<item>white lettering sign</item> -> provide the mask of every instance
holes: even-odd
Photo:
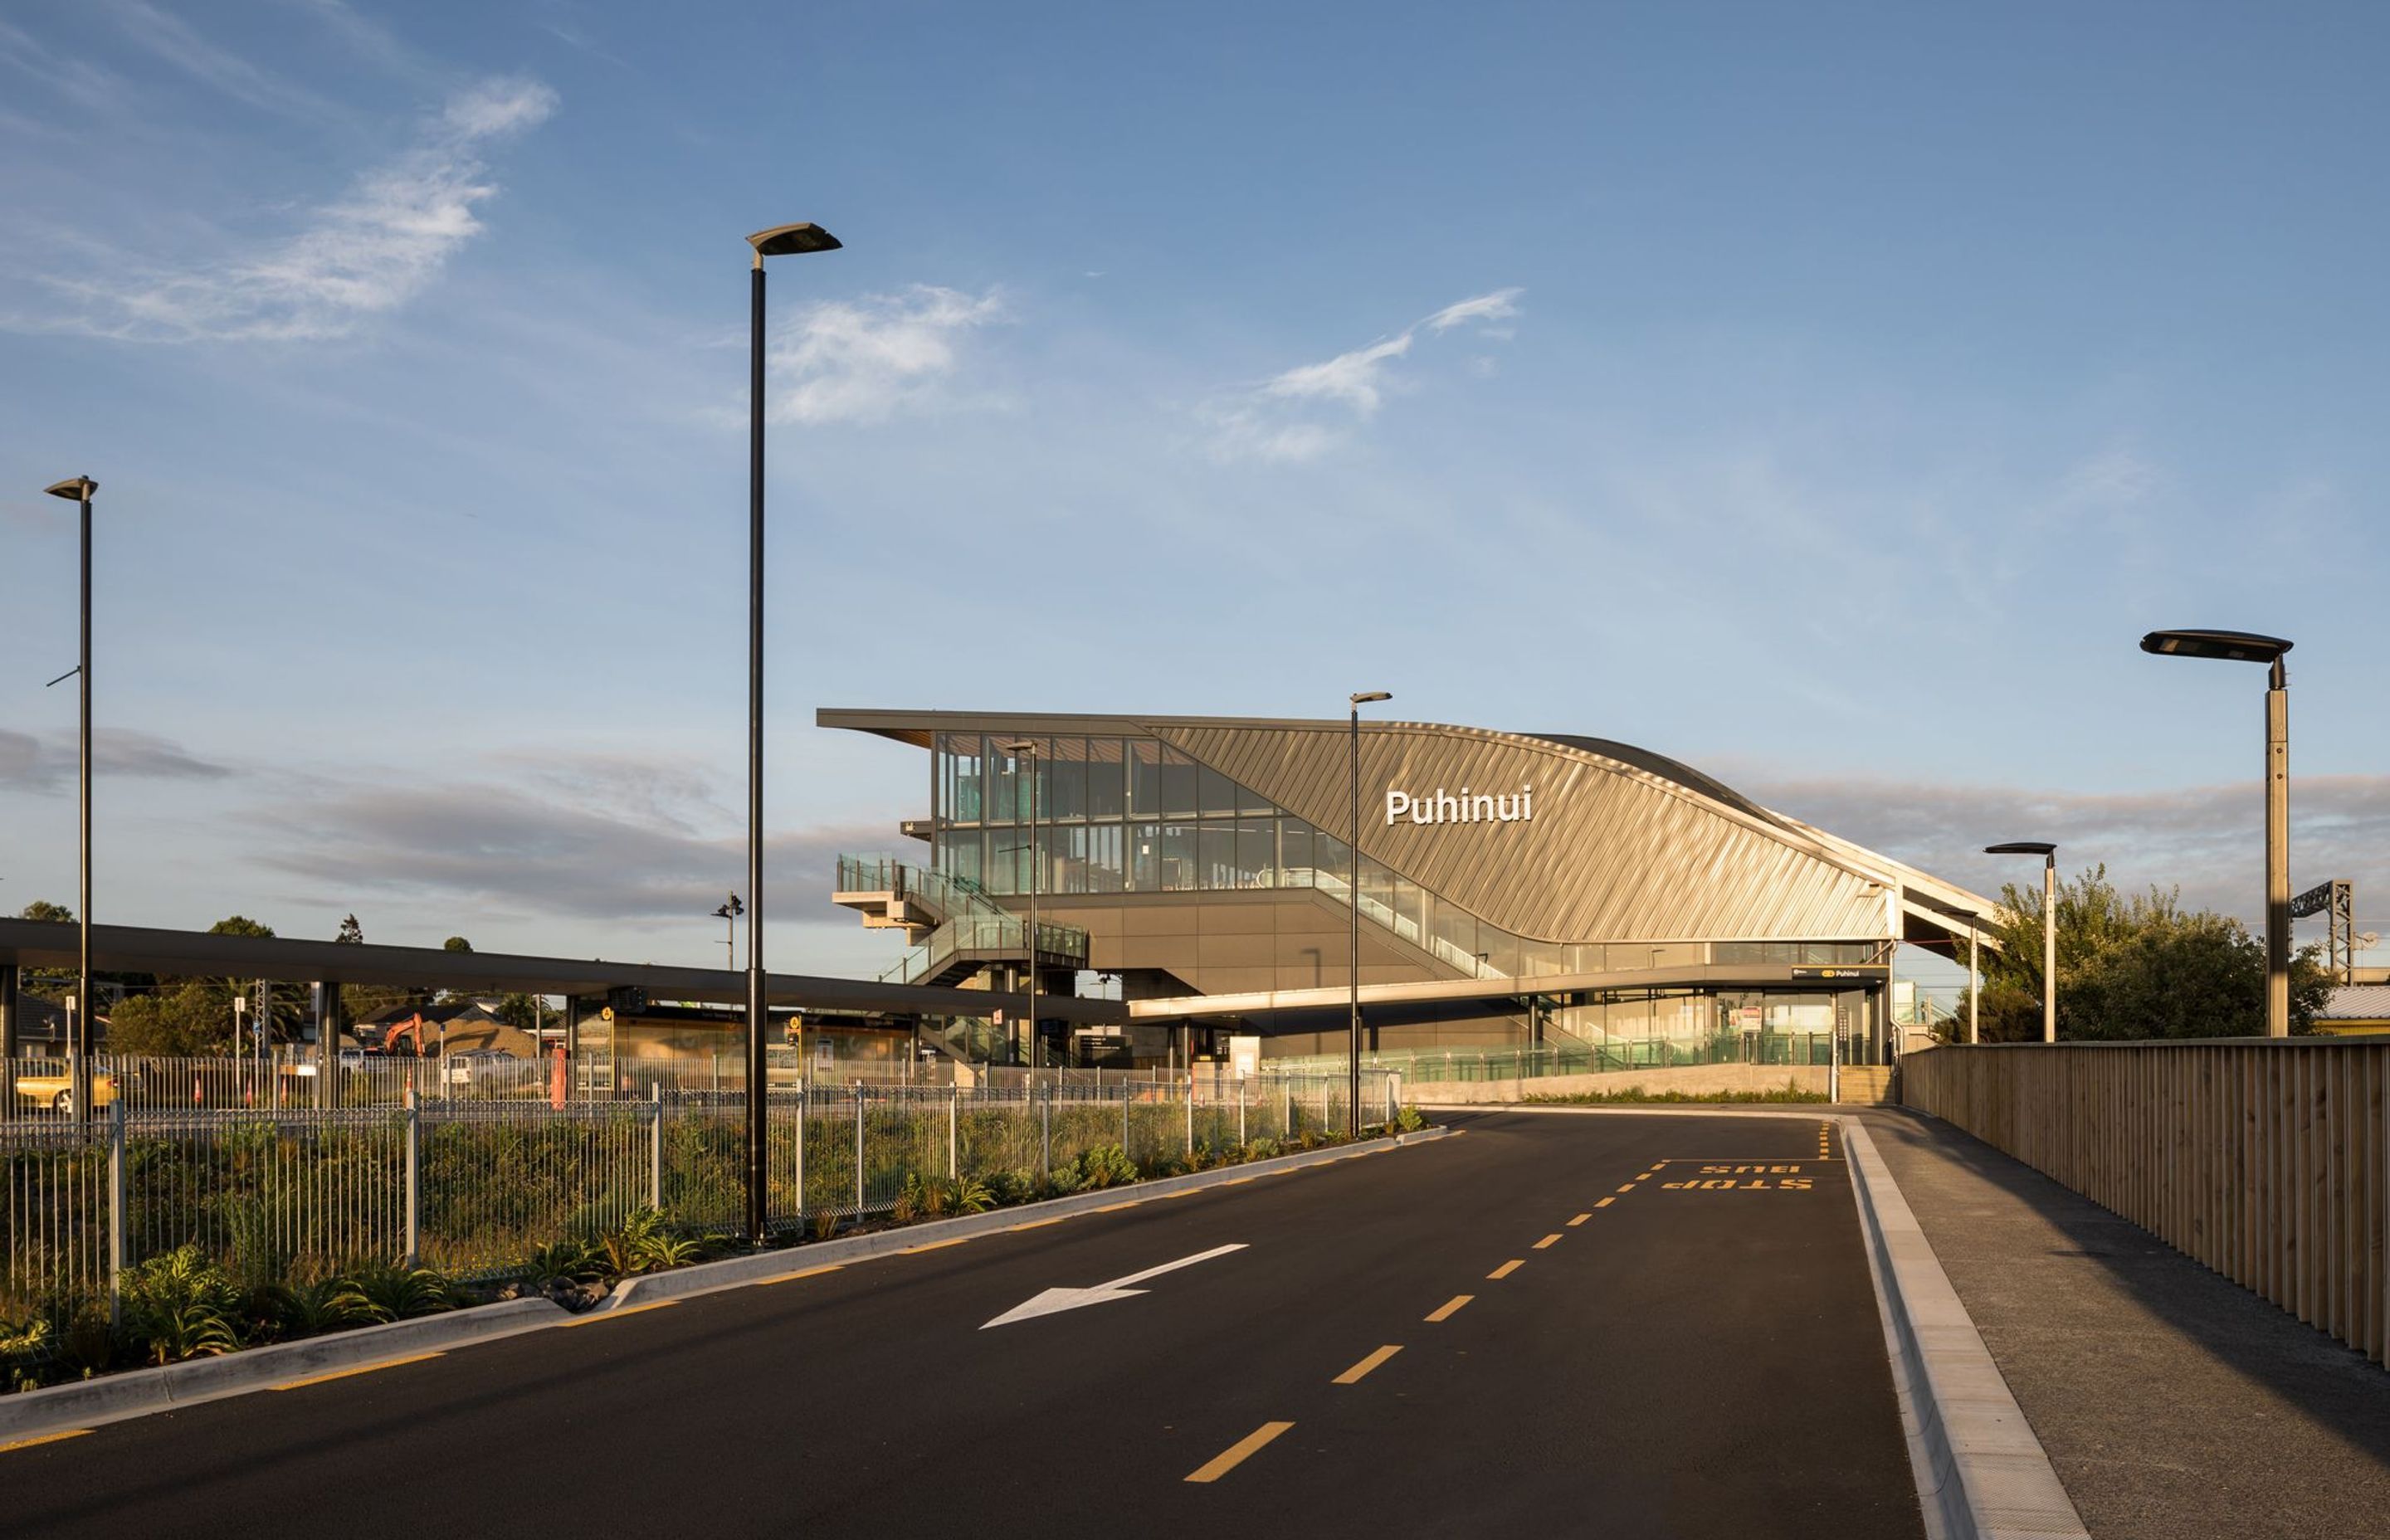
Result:
[[[1390,788],[1385,793],[1385,825],[1391,827],[1406,819],[1415,825],[1524,822],[1532,819],[1532,787],[1523,786],[1514,794],[1473,793],[1464,785],[1456,795],[1440,787],[1431,794],[1416,794]]]

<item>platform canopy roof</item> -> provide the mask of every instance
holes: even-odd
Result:
[[[585,959],[233,935],[102,924],[93,927],[94,967],[97,971],[388,985],[463,993],[601,996],[615,988],[641,988],[650,1000],[743,1005],[747,994],[744,972],[603,959]],[[766,998],[773,1007],[934,1017],[984,1017],[996,1008],[1017,1013],[1028,1004],[1025,995],[805,975],[767,974]],[[0,918],[0,964],[55,969],[77,967],[77,925]],[[1126,1007],[1117,1001],[1047,997],[1037,1001],[1040,1017],[1092,1024],[1125,1022]]]

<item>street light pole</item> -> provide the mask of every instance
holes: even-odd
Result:
[[[71,1061],[70,1094],[76,1117],[91,1117],[91,1068],[93,1000],[91,943],[92,862],[92,705],[91,669],[93,539],[92,499],[98,484],[86,474],[58,482],[45,489],[49,494],[79,503],[80,566],[78,784],[79,871],[78,917],[78,988],[69,1043]]]
[[[733,972],[737,969],[735,945],[737,918],[746,911],[738,894],[730,893],[724,904],[712,912],[714,917],[725,918],[726,923],[726,968]]]
[[[1985,853],[2040,854],[2045,858],[2043,910],[2044,929],[2043,1006],[2044,1043],[2057,1042],[2055,1008],[2056,947],[2056,913],[2055,844],[2044,841],[2013,841],[1985,847]]]
[[[1360,705],[1391,699],[1389,691],[1369,691],[1352,694],[1349,699],[1350,836],[1348,894],[1350,908],[1350,966],[1348,1044],[1348,1134],[1356,1139],[1359,1132],[1360,1059],[1362,1046],[1362,1016],[1359,999],[1360,975],[1360,785],[1358,738],[1358,716]]]
[[[2271,661],[2266,699],[2267,751],[2265,789],[2267,892],[2268,1036],[2289,1036],[2289,981],[2291,948],[2291,885],[2288,858],[2287,767],[2288,764],[2288,703],[2286,666],[2279,654]]]
[[[1022,764],[1028,764],[1030,809],[1028,841],[1029,866],[1028,911],[1024,939],[1027,997],[1028,1059],[1033,1076],[1037,1064],[1038,1050],[1036,930],[1040,864],[1038,847],[1038,787],[1035,770],[1037,745],[1034,740],[1019,739],[998,745],[999,750],[1015,759],[1017,776]]]
[[[2265,771],[2266,871],[2267,1030],[2268,1037],[2289,1036],[2289,977],[2291,952],[2290,879],[2287,844],[2288,706],[2285,656],[2294,644],[2289,640],[2249,633],[2206,630],[2171,630],[2148,633],[2139,643],[2141,649],[2152,654],[2266,663],[2269,669],[2266,699],[2266,767]]]
[[[747,1229],[751,1241],[760,1249],[767,1240],[767,1096],[765,1038],[769,1020],[761,949],[763,877],[764,749],[763,741],[765,508],[765,257],[837,250],[842,243],[816,225],[802,223],[765,230],[746,237],[753,251],[751,284],[750,601],[748,733],[748,891],[749,952],[746,980],[748,1046],[747,1084]]]

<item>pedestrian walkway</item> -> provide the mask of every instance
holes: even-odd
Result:
[[[2382,1534],[2390,1508],[2390,1374],[2130,1225],[1969,1136],[1918,1114],[1889,1110],[1866,1114],[1872,1137],[2095,1540],[2186,1540],[2199,1536],[2296,1540]]]

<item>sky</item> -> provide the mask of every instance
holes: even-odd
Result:
[[[1353,689],[1388,688],[1399,719],[1611,737],[1676,756],[1782,810],[1980,891],[2034,874],[1977,853],[1994,840],[2057,839],[2063,861],[2254,918],[2261,897],[2262,673],[2141,655],[2146,629],[2208,625],[2292,636],[2294,884],[2355,879],[2360,928],[2390,931],[2390,716],[2381,711],[2390,245],[2390,10],[2369,5],[1032,5],[0,0],[0,911],[74,896],[74,691],[75,517],[43,486],[96,477],[96,918],[190,927],[238,911],[290,935],[328,937],[353,912],[370,940],[695,963],[722,956],[713,907],[743,880],[748,231],[813,219],[846,248],[771,266],[767,961],[786,970],[868,971],[896,946],[827,904],[832,853],[894,849],[927,785],[919,751],[811,725],[821,705],[1330,716]]]

